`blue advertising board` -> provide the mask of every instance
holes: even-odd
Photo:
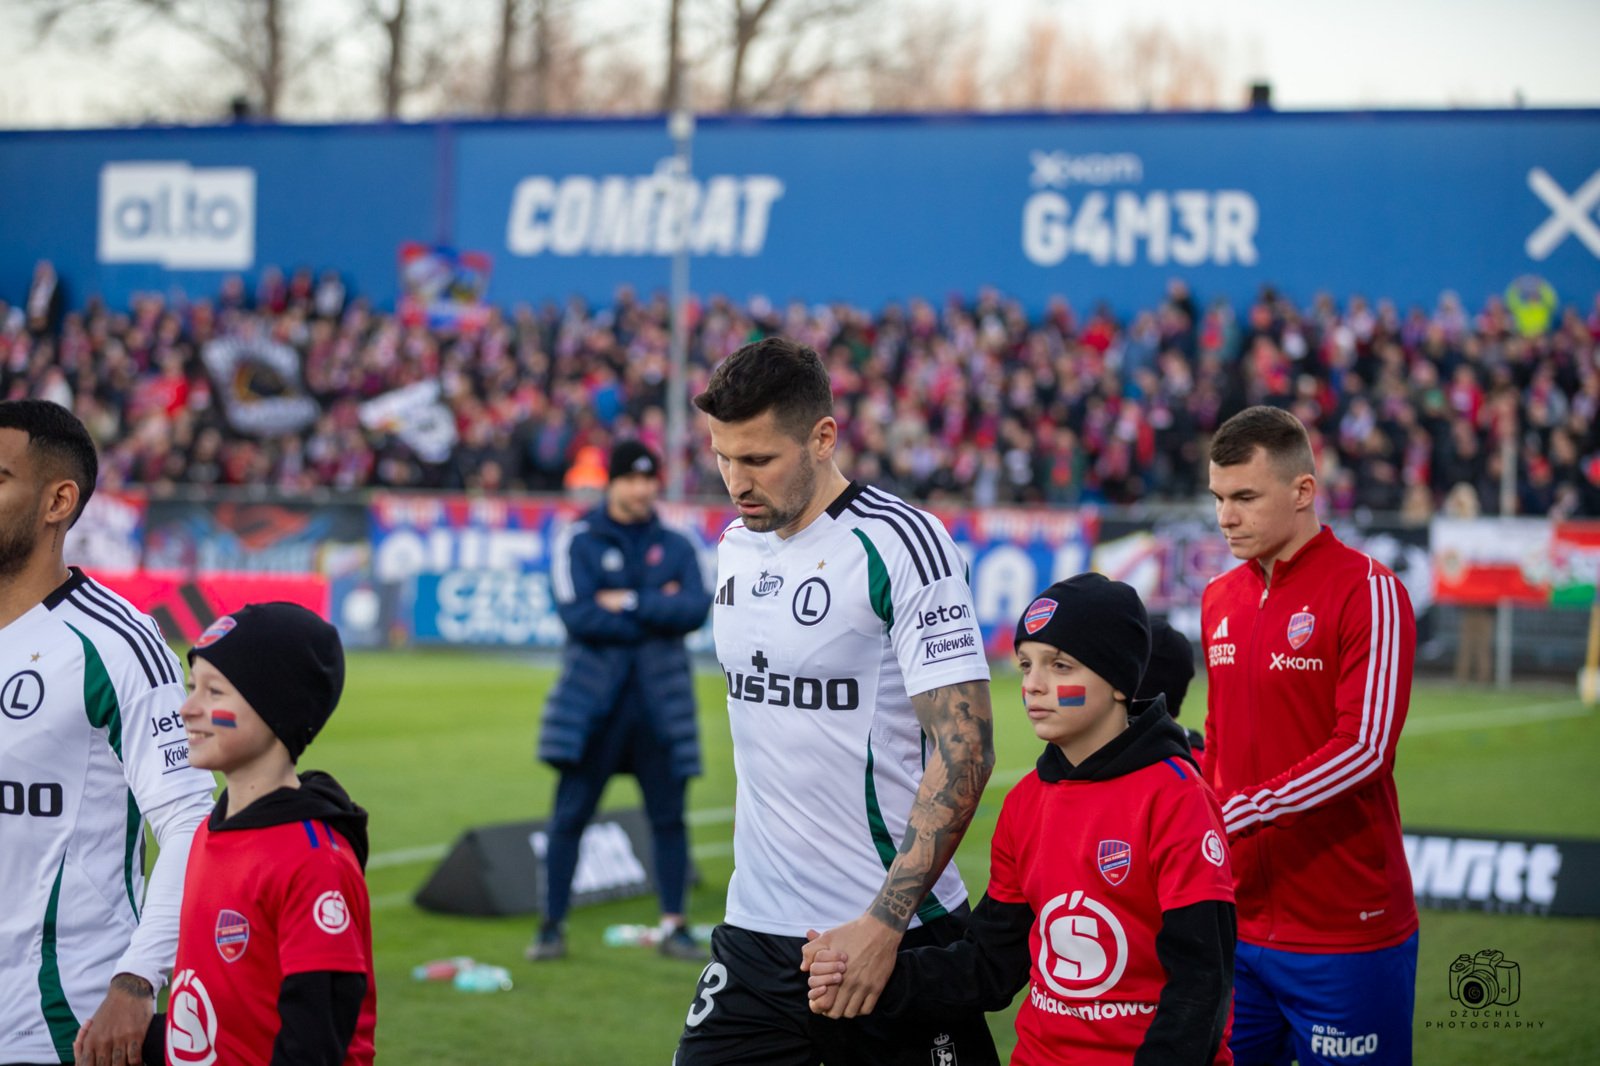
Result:
[[[1321,290],[1428,305],[1452,288],[1473,307],[1524,273],[1544,276],[1564,299],[1588,306],[1600,283],[1600,110],[1135,114],[701,119],[688,173],[679,173],[663,122],[653,119],[299,127],[283,126],[0,133],[0,298],[19,301],[36,258],[54,259],[74,301],[100,292],[118,306],[139,289],[211,295],[226,272],[252,276],[268,265],[341,269],[352,289],[393,308],[400,246],[416,240],[487,255],[493,264],[488,300],[501,305],[578,295],[603,304],[622,283],[648,291],[666,286],[672,252],[687,246],[697,292],[867,305],[995,287],[1037,311],[1058,293],[1082,307],[1103,300],[1124,312],[1157,303],[1169,278],[1183,276],[1201,298],[1249,299],[1266,282],[1304,302]]]

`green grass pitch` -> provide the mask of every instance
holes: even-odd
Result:
[[[388,1066],[518,1062],[557,1066],[668,1064],[699,970],[644,949],[603,947],[600,934],[608,923],[654,921],[654,901],[644,898],[577,910],[570,918],[570,959],[536,967],[521,958],[535,918],[475,919],[442,917],[417,910],[409,901],[445,846],[468,826],[543,816],[548,812],[554,775],[533,757],[537,718],[554,669],[524,658],[455,652],[353,653],[342,707],[302,762],[333,771],[372,814],[374,934],[379,998],[378,1050]],[[1437,827],[1593,836],[1600,832],[1600,798],[1591,769],[1600,762],[1600,715],[1583,711],[1569,688],[1523,687],[1506,694],[1419,682],[1399,756],[1400,793],[1407,823]],[[1418,1063],[1600,1063],[1600,1016],[1592,1003],[1600,954],[1600,921],[1424,911],[1419,968],[1416,1046]],[[702,879],[689,908],[697,924],[718,921],[731,868],[732,761],[720,676],[713,671],[698,678],[707,773],[691,786],[692,844]],[[1522,967],[1521,1019],[1536,1028],[1484,1032],[1424,1028],[1425,1019],[1449,1019],[1446,969],[1456,954],[1498,947]],[[986,882],[988,840],[1006,788],[1030,768],[1039,747],[1015,702],[1015,675],[1002,663],[996,672],[997,768],[977,818],[956,859],[975,900]],[[411,980],[411,966],[431,958],[464,954],[509,968],[516,984],[509,993],[475,994]],[[618,779],[607,794],[605,807],[635,806],[639,797],[631,779]],[[1004,1053],[1012,1046],[1011,1014],[990,1018]],[[1201,719],[1204,693],[1191,691],[1186,719]]]

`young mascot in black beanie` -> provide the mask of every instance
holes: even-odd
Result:
[[[1220,811],[1160,695],[1129,713],[1150,653],[1150,628],[1144,607],[1132,587],[1090,572],[1053,585],[1033,600],[1017,624],[1015,643],[1024,707],[1037,736],[1048,743],[1034,770],[1007,794],[992,841],[991,878],[963,941],[947,947],[902,951],[876,1010],[932,1015],[962,1007],[1001,1011],[1025,984],[1031,987],[1017,1018],[1013,1064],[1219,1064],[1232,1062],[1228,1046],[1235,924],[1231,870]],[[847,960],[822,950],[810,963],[812,1010],[827,1010]]]
[[[292,603],[263,603],[221,617],[199,637],[190,653],[190,695],[181,708],[191,765],[223,773],[227,785],[210,816],[196,833],[187,868],[177,956],[164,1036],[173,1062],[366,1064],[373,1061],[376,1018],[369,903],[363,873],[368,850],[366,814],[326,772],[296,773],[296,761],[336,707],[344,683],[344,658],[338,632],[314,613]]]

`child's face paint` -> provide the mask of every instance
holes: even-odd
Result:
[[[1023,703],[1036,736],[1061,748],[1075,764],[1090,754],[1127,726],[1126,708],[1118,703],[1112,685],[1061,649],[1042,642],[1023,640],[1016,649],[1018,667],[1022,674]]]
[[[188,762],[191,767],[228,773],[247,767],[263,757],[279,743],[270,729],[249,703],[208,660],[196,656],[191,665],[189,694],[179,711],[185,729]]]

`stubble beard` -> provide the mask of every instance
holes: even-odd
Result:
[[[17,516],[18,521],[11,525],[0,525],[0,581],[10,581],[20,575],[27,566],[37,546],[37,536],[35,531],[39,508],[35,506],[30,513]]]
[[[799,519],[810,505],[817,481],[817,469],[808,461],[803,466],[795,482],[782,500],[767,501],[767,514],[760,517],[746,516],[744,520],[746,528],[761,533],[784,529]]]

